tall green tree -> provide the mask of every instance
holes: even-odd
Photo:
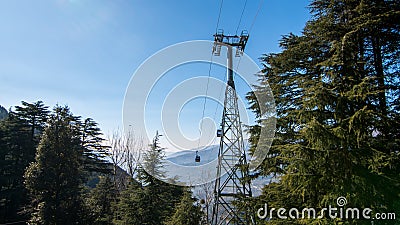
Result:
[[[23,176],[25,169],[34,159],[37,145],[45,125],[48,115],[48,108],[40,101],[32,103],[28,103],[23,101],[21,106],[16,106],[14,111],[10,111],[9,115],[4,119],[0,121],[0,162],[0,222],[16,222],[25,220],[27,212],[25,206],[29,203],[26,190],[23,184]]]
[[[158,224],[153,222],[155,220],[159,220],[159,218],[152,218],[155,216],[150,205],[155,203],[151,201],[150,193],[139,183],[131,179],[126,189],[121,192],[119,199],[115,207],[115,218],[113,221],[114,224],[124,225],[131,224]]]
[[[147,224],[151,225],[162,224],[173,214],[175,206],[179,203],[184,192],[182,187],[170,184],[158,179],[159,178],[163,178],[165,172],[162,163],[164,157],[164,151],[159,145],[159,139],[160,135],[157,133],[149,149],[144,154],[142,163],[138,170],[137,178],[137,182],[133,181],[129,184],[127,189],[121,193],[120,201],[117,205],[117,218],[114,222],[117,224]]]
[[[23,179],[24,169],[33,158],[34,152],[34,148],[30,139],[30,133],[24,123],[14,113],[10,113],[10,115],[4,120],[0,122],[0,173],[1,171],[0,179],[0,221],[4,223],[22,221],[25,219],[21,214],[26,201],[25,200],[27,196],[23,184]]]
[[[263,57],[265,79],[269,84],[274,94],[277,108],[277,122],[276,137],[266,159],[260,169],[260,175],[277,178],[277,182],[265,186],[263,194],[259,199],[260,204],[267,202],[270,207],[300,208],[305,207],[323,208],[329,205],[336,205],[335,199],[341,196],[347,197],[349,207],[370,207],[376,212],[393,211],[399,212],[400,193],[399,122],[399,52],[400,34],[399,30],[400,6],[397,1],[373,0],[350,1],[336,0],[313,0],[310,5],[312,18],[306,25],[301,36],[290,34],[283,37],[280,43],[283,52],[276,54],[268,54]],[[327,219],[325,220],[295,220],[289,222],[295,224],[330,224],[341,220]],[[252,149],[256,147],[260,131],[260,125],[250,128]],[[349,220],[340,221],[344,224],[371,224],[370,220]],[[251,93],[248,98],[259,117],[256,98]],[[287,224],[288,221],[274,219],[267,224]],[[399,221],[383,221],[387,224],[395,224]]]
[[[109,174],[111,171],[111,164],[106,160],[109,155],[108,151],[109,147],[104,144],[105,140],[102,136],[103,136],[101,130],[98,126],[97,122],[96,122],[91,118],[87,118],[80,124],[81,128],[81,140],[83,151],[83,160],[84,168],[86,172],[91,173],[95,172],[96,173]]]
[[[48,106],[45,106],[43,102],[42,101],[38,101],[33,103],[30,103],[23,101],[21,102],[22,106],[16,106],[15,109],[15,113],[18,115],[20,119],[24,121],[27,126],[28,126],[30,131],[31,141],[38,143],[39,140],[46,124],[46,122],[49,113]]]
[[[36,207],[36,202],[29,201],[28,193],[23,183],[25,170],[31,162],[35,161],[35,155],[44,130],[47,125],[47,121],[49,114],[48,107],[40,101],[32,103],[28,103],[23,101],[21,106],[15,106],[15,111],[11,111],[7,117],[0,121],[0,170],[1,174],[0,181],[0,223],[13,222],[18,222],[27,220],[32,212],[32,206]],[[106,159],[107,155],[106,151],[108,147],[103,144],[102,134],[96,122],[92,119],[88,118],[82,122],[79,117],[72,116],[69,127],[74,135],[74,140],[79,140],[80,148],[79,168],[84,172],[81,177],[84,177],[86,182],[92,182],[98,179],[99,174],[107,174],[110,170],[110,166]],[[56,107],[58,111],[60,111],[60,107]]]
[[[79,130],[76,126],[78,124],[77,117],[73,116],[68,107],[56,106],[48,121],[48,125],[38,147],[34,162],[30,164],[25,173],[25,184],[32,198],[32,205],[34,208],[30,222],[33,224],[74,224],[79,223],[82,219],[80,214],[82,207],[81,191],[82,179],[82,165],[81,161],[83,153],[82,151]]]
[[[103,225],[112,224],[114,216],[114,206],[116,202],[117,198],[117,192],[110,177],[108,176],[101,176],[99,181],[95,188],[91,189],[85,202],[87,209],[86,213],[87,213],[86,219],[90,224]]]
[[[166,225],[195,225],[200,224],[201,219],[202,215],[199,204],[195,201],[197,200],[192,198],[192,192],[190,191],[185,191],[184,195],[183,196],[180,201],[175,208],[175,211],[171,217],[167,220]]]

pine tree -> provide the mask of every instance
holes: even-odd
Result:
[[[81,192],[82,178],[81,161],[82,151],[80,137],[77,126],[77,118],[73,116],[68,107],[55,106],[53,114],[49,118],[48,125],[38,147],[34,162],[30,164],[25,173],[25,184],[31,195],[34,211],[31,218],[30,223],[35,224],[75,224],[81,221],[80,215],[82,207]]]
[[[185,192],[180,201],[175,208],[175,212],[174,213],[171,217],[165,224],[168,225],[195,225],[200,224],[200,222],[202,215],[199,204],[195,205],[196,201],[196,200],[192,198],[192,192],[190,191],[185,191]]]
[[[399,26],[400,6],[393,1],[376,0],[348,1],[313,0],[310,6],[313,17],[307,24],[300,36],[290,34],[283,37],[280,44],[283,51],[277,54],[268,54],[263,57],[265,78],[271,87],[275,97],[277,109],[277,129],[276,137],[265,161],[259,170],[262,176],[275,176],[279,181],[266,186],[262,195],[259,199],[261,204],[268,202],[269,207],[299,208],[304,207],[322,208],[328,205],[336,205],[335,199],[341,196],[347,197],[349,203],[348,207],[370,207],[376,212],[383,211],[398,211],[400,199],[399,133],[398,110],[399,87],[398,70],[400,37]],[[295,220],[293,224],[331,224],[333,220]],[[260,125],[251,128],[252,136],[250,140],[254,150],[259,137]],[[259,117],[257,103],[253,94],[248,98]],[[355,221],[347,220],[342,223],[370,224],[370,221],[360,220]],[[272,220],[267,224],[284,224],[288,221]]]
[[[145,224],[154,225],[161,224],[166,221],[168,217],[172,214],[176,205],[180,200],[183,193],[183,188],[165,182],[158,179],[164,177],[164,169],[162,162],[165,156],[163,150],[159,145],[159,139],[160,135],[157,133],[149,149],[144,154],[142,165],[139,167],[137,177],[137,182],[133,181],[129,184],[127,189],[121,193],[120,200],[117,205],[117,218],[114,222],[117,224]]]
[[[31,203],[23,183],[25,170],[29,164],[34,161],[37,148],[43,132],[46,126],[49,112],[47,107],[40,101],[32,103],[28,103],[23,101],[21,106],[16,106],[14,111],[10,111],[9,116],[0,121],[0,158],[1,162],[0,169],[1,174],[0,183],[1,188],[0,197],[0,222],[15,222],[27,220],[32,209],[31,205],[37,207],[37,202]],[[105,159],[107,147],[102,144],[103,140],[101,132],[96,123],[90,118],[81,123],[80,117],[75,117],[71,115],[68,119],[70,123],[69,127],[74,135],[72,141],[79,141],[80,150],[76,150],[82,153],[79,157],[79,168],[85,172],[80,179],[84,176],[86,180],[93,177],[92,173],[97,177],[99,172],[105,174],[110,172],[110,167]],[[63,110],[57,106],[57,113],[61,115]],[[62,114],[68,114],[68,111]]]
[[[165,173],[163,164],[162,164],[165,157],[164,153],[164,149],[159,146],[159,140],[160,136],[157,131],[149,150],[144,152],[143,161],[141,166],[138,171],[138,179],[145,185],[154,185],[160,180],[157,178],[165,179]]]
[[[132,179],[131,181],[125,190],[121,192],[118,203],[115,206],[115,215],[114,224],[124,225],[131,224],[158,224],[151,221],[158,220],[158,218],[154,218],[154,213],[150,210],[153,208],[148,206],[155,203],[152,202],[148,191],[138,183]]]
[[[103,135],[97,123],[91,118],[87,118],[79,125],[81,128],[80,132],[81,134],[81,140],[83,151],[83,163],[85,172],[87,172],[88,176],[92,173],[96,174],[98,173],[103,174],[107,174],[111,173],[111,164],[106,160],[109,155],[108,151],[109,147],[104,144],[105,139],[101,136]]]
[[[100,176],[99,182],[94,189],[91,190],[88,197],[86,198],[85,202],[88,209],[87,212],[89,215],[87,216],[90,223],[91,224],[101,225],[112,224],[114,213],[113,205],[116,203],[117,194],[117,190],[115,189],[111,179],[107,176]]]
[[[33,103],[28,103],[24,101],[22,101],[22,106],[18,106],[14,107],[16,108],[15,112],[19,117],[21,119],[25,121],[28,126],[30,130],[31,136],[31,140],[37,143],[39,141],[41,133],[42,133],[45,126],[49,111],[48,110],[48,106],[45,106],[43,102],[42,101],[38,101]]]
[[[25,169],[34,159],[37,145],[48,116],[48,107],[43,105],[41,101],[33,103],[22,102],[22,106],[17,106],[15,112],[11,111],[5,119],[0,121],[0,175],[1,173],[0,186],[1,191],[0,194],[0,221],[5,222],[11,222],[22,221],[26,219],[26,206],[28,202],[27,192],[23,184],[23,176]]]
[[[26,195],[26,191],[23,186],[23,178],[24,170],[30,161],[31,155],[34,154],[34,148],[31,144],[30,139],[30,133],[23,121],[18,118],[14,113],[10,113],[10,115],[4,120],[0,122],[0,186],[1,189],[0,194],[0,221],[3,223],[10,222],[23,221],[25,218],[21,213],[25,204]]]
[[[183,194],[183,188],[180,186],[178,186],[165,182],[165,169],[163,165],[163,161],[165,157],[164,149],[160,147],[159,140],[160,136],[157,131],[149,150],[144,153],[142,167],[139,168],[138,173],[138,178],[147,191],[151,201],[147,204],[149,208],[152,213],[153,217],[151,224],[159,224],[167,219],[172,213],[176,204],[180,201],[180,199]]]

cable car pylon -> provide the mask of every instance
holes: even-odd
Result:
[[[237,200],[244,200],[252,196],[249,174],[244,145],[240,118],[233,74],[233,48],[236,48],[235,56],[237,57],[243,54],[249,36],[247,32],[242,32],[240,36],[236,35],[225,35],[221,29],[214,36],[213,55],[220,56],[222,46],[227,48],[227,79],[221,128],[217,130],[217,136],[220,137],[220,141],[218,157],[217,172],[214,191],[214,200],[211,225],[241,224],[255,224],[254,217],[251,210],[242,205],[237,205]]]

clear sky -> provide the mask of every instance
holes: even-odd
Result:
[[[37,1],[5,0],[0,2],[0,104],[7,108],[20,104],[21,100],[30,102],[41,100],[49,106],[68,104],[74,114],[95,118],[106,135],[122,126],[122,106],[126,88],[133,73],[142,62],[159,50],[175,43],[192,40],[212,40],[212,36],[215,32],[220,4],[219,0],[186,1],[178,0],[156,0],[152,1],[138,0],[43,0]],[[310,16],[307,7],[309,0],[265,0],[254,23],[246,49],[246,53],[257,62],[261,54],[279,51],[278,42],[281,36],[290,32],[299,34]],[[224,0],[219,26],[227,33],[235,33],[245,1],[233,0]],[[243,29],[249,30],[260,3],[260,0],[248,0],[239,28],[239,32]],[[209,67],[205,66],[199,73],[206,74]],[[199,128],[197,123],[194,130]],[[193,107],[197,107],[194,101]]]

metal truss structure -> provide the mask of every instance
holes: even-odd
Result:
[[[222,46],[227,47],[227,83],[225,93],[224,107],[222,119],[221,129],[216,132],[220,138],[220,144],[218,156],[217,175],[214,191],[214,201],[212,219],[211,224],[215,225],[228,224],[254,224],[254,219],[245,206],[240,206],[236,204],[236,200],[243,200],[252,196],[248,167],[244,145],[237,98],[233,77],[232,52],[234,46],[236,49],[236,57],[240,56],[243,52],[249,36],[244,31],[240,36],[234,35],[235,36],[224,35],[223,32],[218,32],[214,37],[214,44],[213,51],[214,55],[219,56],[221,51]]]

